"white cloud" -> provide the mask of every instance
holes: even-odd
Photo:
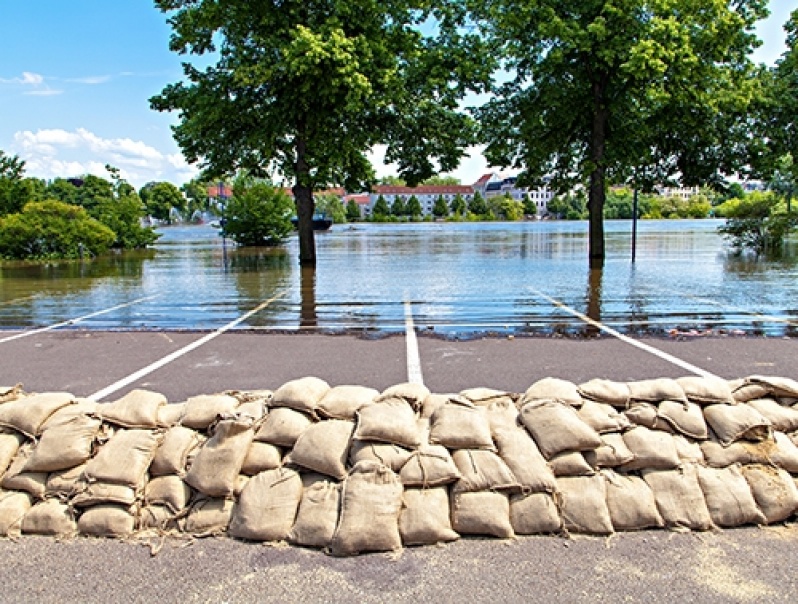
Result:
[[[64,91],[50,88],[45,81],[45,77],[40,74],[24,71],[20,77],[8,78],[0,78],[0,84],[22,87],[24,95],[49,96],[61,94]]]

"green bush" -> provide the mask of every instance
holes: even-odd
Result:
[[[293,230],[291,219],[294,208],[292,200],[286,193],[267,184],[239,179],[234,186],[233,194],[223,214],[225,221],[224,232],[238,244],[244,246],[275,246],[284,242]]]
[[[738,253],[747,249],[759,254],[776,254],[781,253],[786,236],[798,226],[798,213],[787,213],[784,203],[771,192],[765,193],[755,192],[740,200],[730,200],[719,207],[727,219],[725,225],[719,227],[719,231],[727,239]]]
[[[10,214],[0,220],[0,256],[7,258],[24,259],[75,258],[98,255],[108,251],[116,239],[114,232],[108,227],[89,216],[85,209],[53,200],[39,202],[30,202],[24,206],[20,213]]]

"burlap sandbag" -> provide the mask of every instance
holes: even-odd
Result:
[[[781,469],[759,464],[742,465],[742,472],[750,487],[758,508],[762,511],[768,524],[784,521],[791,517],[798,509],[798,488],[789,473]]]
[[[410,382],[393,385],[387,388],[375,399],[375,402],[397,397],[406,400],[413,408],[417,412],[421,411],[423,405],[428,396],[431,394],[428,388],[422,384]]]
[[[234,505],[234,501],[230,499],[214,498],[201,498],[193,503],[183,525],[184,532],[197,537],[203,537],[219,535],[226,531],[230,521]]]
[[[282,465],[282,451],[277,447],[268,443],[260,442],[252,442],[241,469],[241,473],[249,476],[253,476],[263,471],[276,469]]]
[[[739,378],[737,379],[729,380],[728,384],[735,402],[739,403],[748,401],[754,399],[766,397],[770,395],[769,389],[763,384],[750,382],[745,378]]]
[[[255,440],[259,442],[265,442],[282,447],[292,448],[301,434],[314,422],[307,414],[288,408],[271,408],[255,436]]]
[[[330,546],[332,555],[341,556],[353,555],[367,551],[395,551],[401,549],[402,544],[399,529],[399,516],[401,511],[403,488],[398,477],[390,468],[374,462],[362,461],[353,467],[342,486],[340,518]]]
[[[68,505],[57,500],[45,500],[34,505],[25,515],[22,522],[22,534],[46,535],[60,537],[71,537],[77,533],[77,526],[72,510]]]
[[[772,398],[751,399],[747,404],[755,409],[772,423],[774,430],[790,433],[798,430],[798,410],[791,407],[782,405]]]
[[[160,533],[173,533],[181,530],[181,523],[179,518],[170,510],[164,506],[152,505],[154,506],[144,506],[139,513],[138,526],[138,530],[154,530]]]
[[[171,475],[152,478],[147,484],[144,491],[144,501],[145,505],[163,505],[167,507],[174,513],[180,512],[187,507],[191,494],[191,489],[179,476]]]
[[[106,422],[128,428],[135,428],[150,429],[158,427],[159,408],[167,404],[167,399],[163,394],[141,389],[134,389],[116,401],[100,405],[98,409],[98,415]]]
[[[446,394],[430,393],[424,400],[420,410],[420,419],[424,419],[429,420],[437,409],[446,403],[451,398],[458,395],[450,394]]]
[[[570,405],[550,400],[543,400],[525,404],[521,410],[521,420],[532,435],[542,454],[549,459],[560,453],[568,451],[586,451],[598,448],[602,444],[599,434],[584,422],[579,416],[576,410]]]
[[[267,401],[263,399],[258,399],[240,403],[238,407],[236,407],[234,413],[239,416],[244,416],[249,417],[254,421],[256,425],[260,425],[261,420],[265,417],[268,411],[267,406]]]
[[[225,394],[213,394],[211,395],[200,395],[189,398],[185,401],[185,407],[180,421],[181,425],[197,430],[206,430],[220,417],[225,417],[233,414],[240,403],[236,398]]]
[[[732,391],[727,380],[713,376],[687,376],[676,379],[676,381],[682,389],[689,401],[699,405],[720,404],[734,404],[735,400],[733,396]]]
[[[576,385],[570,381],[558,378],[548,377],[537,381],[528,388],[518,403],[522,406],[531,401],[557,401],[575,407],[580,407],[583,402]]]
[[[703,464],[705,461],[700,442],[693,441],[681,435],[677,434],[673,436],[673,441],[676,447],[677,453],[681,462],[695,463],[699,463]]]
[[[336,529],[340,507],[341,484],[319,474],[302,476],[304,487],[301,500],[295,522],[288,537],[289,541],[298,545],[321,548],[329,547]]]
[[[319,404],[330,389],[330,385],[325,381],[316,377],[305,377],[286,382],[276,390],[270,403],[270,407],[282,407],[295,409],[316,418]]]
[[[607,506],[613,526],[616,531],[623,531],[640,530],[650,528],[660,528],[664,526],[664,522],[658,510],[653,492],[640,476],[620,474],[610,470],[605,470],[601,472],[606,482],[606,496]]]
[[[170,428],[179,424],[185,411],[186,403],[178,403],[163,405],[158,408],[158,414],[157,423],[159,427],[166,428]]]
[[[501,458],[495,452],[484,450],[472,450],[463,449],[453,452],[452,458],[462,477],[454,484],[453,493],[485,491],[519,491],[520,487],[513,474]]]
[[[634,456],[633,460],[623,465],[624,471],[644,469],[673,469],[679,466],[681,462],[672,435],[666,432],[648,429],[639,425],[623,434],[623,441]]]
[[[405,489],[403,496],[402,510],[399,519],[399,530],[404,545],[429,545],[457,540],[459,536],[452,528],[450,516],[450,506],[447,488],[442,487],[427,489]]]
[[[480,535],[491,536],[503,539],[513,539],[515,535],[510,519],[510,507],[508,494],[488,491],[480,492],[464,492],[452,494],[450,499],[452,527],[456,532],[462,535]]]
[[[687,398],[683,389],[676,380],[669,378],[659,378],[657,379],[651,379],[627,382],[630,392],[630,400],[637,401],[655,403],[667,400],[687,403]]]
[[[360,461],[367,460],[381,463],[398,473],[411,457],[413,453],[409,450],[394,444],[378,443],[367,441],[362,441],[355,439],[352,443],[350,450],[349,457],[350,464],[353,466]]]
[[[354,385],[340,385],[331,388],[318,403],[317,409],[319,414],[324,418],[333,419],[354,420],[358,411],[364,407],[373,403],[379,394],[376,389]]]
[[[25,395],[22,388],[22,384],[17,384],[13,386],[0,386],[0,404],[1,404],[13,401]]]
[[[98,482],[88,483],[82,482],[78,484],[80,489],[70,500],[71,505],[77,508],[88,507],[101,504],[116,504],[126,506],[132,505],[139,497],[141,491],[126,485],[113,484]]]
[[[638,402],[634,402],[622,413],[632,426],[640,426],[651,429],[670,430],[670,426],[659,419],[657,406],[652,403]]]
[[[162,439],[162,435],[154,431],[138,429],[124,429],[118,431],[101,447],[96,455],[87,464],[84,474],[89,482],[102,482],[125,485],[134,488],[139,488],[143,486],[146,474],[155,453]]]
[[[11,428],[32,438],[39,436],[41,432],[41,428],[45,421],[54,413],[64,407],[75,403],[75,398],[72,394],[64,392],[50,392],[25,397],[0,405],[0,426]]]
[[[231,536],[252,541],[281,541],[287,539],[295,520],[302,495],[303,485],[298,473],[285,467],[265,471],[251,478],[243,490],[233,511],[228,531]]]
[[[184,478],[187,483],[201,493],[214,498],[233,496],[237,479],[254,437],[253,420],[247,417],[243,418],[234,417],[230,419],[223,419],[216,424],[211,437],[198,452]]]
[[[0,477],[5,472],[18,452],[20,447],[27,440],[22,434],[12,430],[0,429]]]
[[[498,447],[498,453],[513,475],[515,481],[520,487],[522,491],[527,493],[552,492],[557,488],[554,474],[527,431],[520,427],[512,427],[498,430],[494,432],[495,441]]]
[[[582,398],[612,405],[617,408],[625,408],[629,403],[631,394],[630,393],[629,387],[626,383],[596,378],[578,385],[577,389]]]
[[[747,377],[747,382],[764,386],[772,396],[792,398],[798,398],[798,380],[783,377],[756,375]]]
[[[45,497],[66,499],[70,498],[85,488],[83,473],[86,463],[73,468],[49,473],[47,476]]]
[[[444,447],[437,445],[424,445],[414,452],[401,469],[400,474],[401,483],[408,487],[434,487],[449,484],[458,480],[461,475],[448,450]]]
[[[485,407],[491,434],[497,447],[496,437],[498,432],[516,429],[524,429],[520,421],[520,413],[514,401],[509,399],[499,399],[492,402]]]
[[[162,440],[155,453],[150,468],[151,476],[172,475],[184,475],[190,453],[202,444],[205,438],[194,430],[183,426],[173,426],[166,431]]]
[[[132,534],[136,527],[136,516],[130,508],[111,504],[102,504],[85,509],[76,523],[79,534],[104,537],[123,538]]]
[[[586,456],[579,452],[565,452],[557,455],[550,459],[548,463],[555,477],[559,478],[569,476],[590,476],[596,473],[596,469],[587,461]]]
[[[85,463],[91,456],[96,439],[101,429],[101,421],[88,416],[77,416],[66,422],[52,427],[45,430],[23,470],[27,472],[52,472],[71,468]]]
[[[30,495],[24,492],[8,491],[0,491],[0,537],[15,537],[20,535],[22,528],[22,522],[24,517],[32,506],[32,499]]]
[[[749,524],[765,524],[766,518],[758,508],[748,483],[743,475],[739,465],[733,465],[725,468],[710,468],[697,466],[699,482],[712,520],[715,525],[721,527],[734,527]]]
[[[95,415],[98,409],[102,404],[95,401],[83,398],[75,398],[74,403],[63,407],[54,412],[39,428],[42,433],[56,426],[71,422],[75,417],[91,416]]]
[[[27,492],[35,498],[40,499],[44,497],[46,490],[47,472],[25,472],[24,469],[28,461],[32,455],[34,444],[29,442],[21,446],[2,479],[0,485],[3,489],[21,491]]]
[[[347,476],[346,463],[354,429],[354,423],[343,420],[324,420],[310,426],[304,431],[287,457],[286,462],[333,477],[340,480]]]
[[[610,404],[587,400],[583,404],[578,411],[580,418],[588,425],[600,434],[622,431],[629,428],[631,424],[627,417],[623,414],[619,412]]]
[[[670,401],[662,401],[658,407],[658,417],[668,423],[674,431],[681,434],[689,437],[695,440],[704,440],[708,438],[708,430],[701,407],[694,403],[685,403]]]
[[[557,481],[561,515],[565,529],[572,532],[599,535],[607,535],[613,533],[613,526],[606,501],[606,481],[599,473],[592,476],[578,476],[557,478]]]
[[[508,403],[515,405],[522,395],[515,393],[483,387],[465,389],[458,394],[478,406],[489,406],[495,403]]]
[[[624,441],[622,433],[607,433],[601,435],[602,445],[595,450],[582,453],[586,460],[592,467],[599,468],[615,468],[631,462],[635,459],[634,455],[629,449]]]
[[[759,441],[770,437],[772,429],[771,422],[754,408],[746,404],[731,405],[717,404],[704,407],[705,419],[721,444],[727,446],[736,441],[741,440]]]
[[[431,418],[429,442],[433,444],[443,445],[449,449],[485,449],[495,451],[496,449],[492,438],[490,426],[485,408],[476,406],[465,400],[451,399],[435,411]]]
[[[657,503],[657,507],[667,527],[674,529],[688,529],[698,531],[709,530],[712,526],[712,520],[702,490],[698,481],[697,468],[695,464],[683,464],[680,468],[673,470],[642,470],[641,473],[646,483],[652,490]]]
[[[510,522],[515,533],[520,535],[549,534],[559,533],[562,529],[562,521],[555,500],[556,495],[549,493],[531,493],[529,494],[518,494],[510,497]]]
[[[418,447],[421,443],[421,437],[419,433],[415,411],[406,400],[399,398],[390,398],[365,406],[357,414],[357,426],[354,437],[359,440],[390,443],[412,449]]]

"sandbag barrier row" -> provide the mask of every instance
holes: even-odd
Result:
[[[399,384],[382,391],[354,385],[331,386],[315,376],[293,380],[271,390],[201,395],[172,405],[159,393],[136,389],[113,403],[98,403],[61,392],[26,394],[20,386],[0,388],[0,536],[35,534],[68,537],[78,534],[122,538],[170,533],[196,536],[223,535],[255,542],[285,541],[342,555],[453,541],[466,534],[510,539],[516,535],[583,533],[597,535],[648,528],[703,531],[718,527],[771,524],[791,519],[798,509],[798,381],[786,377],[752,376],[732,381],[700,377],[619,382],[597,379],[578,385],[556,377],[539,380],[523,394],[478,387],[455,394],[434,394],[419,384]]]

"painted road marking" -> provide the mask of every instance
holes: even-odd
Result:
[[[410,301],[405,301],[405,324],[406,340],[407,360],[408,382],[424,385],[418,345],[412,312],[412,305]]]
[[[285,296],[289,291],[288,287],[271,298],[263,302],[256,307],[215,331],[206,335],[199,339],[124,378],[89,396],[90,400],[98,401],[117,391],[196,349],[233,328],[259,312],[276,300]]]
[[[552,304],[585,322],[610,335],[641,350],[645,351],[697,375],[705,377],[718,377],[713,374],[691,364],[665,352],[624,335],[604,324],[597,321],[536,289],[528,287],[528,290],[550,302]]]
[[[53,330],[63,327],[73,325],[90,318],[102,315],[158,297],[158,294],[141,298],[109,308],[98,311],[79,317],[45,327],[22,332],[15,335],[0,339],[0,343],[4,343],[10,341]]]

